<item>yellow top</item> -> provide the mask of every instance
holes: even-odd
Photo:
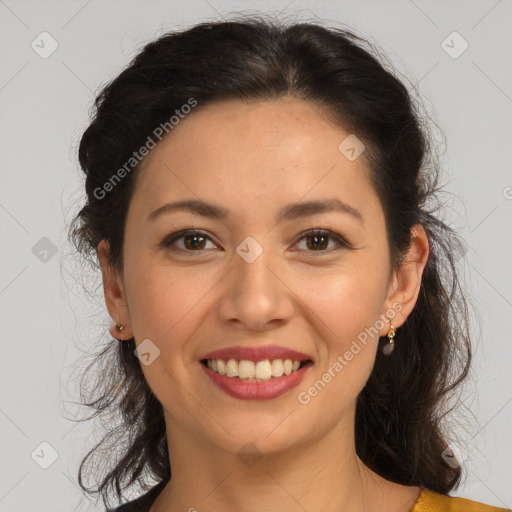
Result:
[[[473,501],[467,499],[442,495],[431,491],[423,490],[420,494],[415,504],[410,512],[506,512],[512,510],[490,506]]]

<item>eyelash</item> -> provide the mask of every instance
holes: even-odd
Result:
[[[339,247],[334,249],[311,250],[305,250],[315,256],[322,256],[344,249],[350,249],[351,247],[349,243],[339,234],[331,231],[317,228],[318,229],[312,229],[302,233],[295,245],[304,239],[309,237],[320,236],[328,237],[338,243]],[[176,253],[203,253],[209,249],[202,249],[196,251],[178,248],[173,245],[176,241],[191,236],[198,235],[214,243],[212,239],[202,231],[196,230],[182,230],[168,236],[161,244],[163,247],[167,248]]]

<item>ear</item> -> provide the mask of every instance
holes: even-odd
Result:
[[[97,251],[102,273],[105,302],[109,313],[113,320],[113,324],[110,327],[110,332],[113,337],[119,339],[130,339],[133,335],[130,316],[123,283],[122,274],[111,265],[108,258],[110,251],[109,243],[103,239],[98,246]],[[116,324],[123,325],[125,329],[122,333],[117,329]]]
[[[393,271],[385,304],[385,311],[391,310],[396,311],[396,315],[390,323],[396,328],[403,324],[415,305],[419,294],[423,272],[428,260],[429,252],[429,243],[425,230],[421,224],[416,224],[411,229],[411,239],[410,246],[399,268]],[[379,333],[382,336],[386,335],[389,329],[389,325],[384,326],[385,332]]]

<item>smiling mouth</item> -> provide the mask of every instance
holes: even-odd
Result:
[[[312,364],[312,360],[301,361],[289,359],[269,359],[257,361],[247,360],[243,359],[239,360],[235,359],[202,359],[201,363],[216,373],[239,381],[250,382],[269,382],[280,378],[284,376],[288,376],[298,371],[306,365]]]

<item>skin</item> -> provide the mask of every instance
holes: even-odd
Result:
[[[369,180],[369,172],[364,155],[350,162],[337,148],[349,133],[327,121],[325,113],[293,97],[272,101],[243,102],[229,101],[196,108],[144,159],[126,220],[123,271],[116,271],[107,263],[108,243],[98,245],[107,308],[115,322],[126,326],[123,336],[112,325],[112,336],[125,339],[135,336],[137,346],[148,337],[161,353],[150,365],[141,365],[149,386],[163,406],[173,478],[151,508],[151,512],[174,510],[243,511],[319,511],[324,510],[406,512],[416,500],[420,489],[388,482],[367,468],[356,455],[354,433],[356,398],[369,377],[375,358],[378,339],[375,335],[331,381],[305,406],[296,397],[314,384],[351,345],[358,335],[392,310],[392,323],[398,330],[416,303],[429,246],[422,226],[412,228],[410,249],[400,269],[391,268],[383,208]],[[232,398],[212,384],[198,362],[208,351],[243,344],[254,346],[279,344],[308,354],[314,363],[299,386],[274,400],[254,401]],[[346,213],[327,212],[275,223],[278,209],[290,202],[337,198],[361,212],[363,222]],[[148,222],[149,213],[167,202],[189,198],[228,207],[231,215],[222,221],[183,212],[170,213]],[[177,240],[174,245],[189,253],[177,254],[160,245],[169,235],[183,229],[199,229],[212,239],[198,244]],[[339,246],[334,238],[322,239],[323,255],[302,232],[314,228],[330,230],[343,236],[352,247]],[[263,248],[263,253],[250,264],[238,255],[235,248],[249,235]],[[251,468],[244,465],[236,455],[247,442],[255,445],[262,456]],[[379,325],[379,337],[388,334],[390,318]]]

